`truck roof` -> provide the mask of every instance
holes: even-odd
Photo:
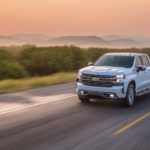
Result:
[[[148,55],[144,53],[127,53],[121,52],[119,53],[107,53],[104,55],[113,55],[126,56],[135,56]]]

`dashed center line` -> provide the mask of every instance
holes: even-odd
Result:
[[[145,113],[145,114],[141,116],[129,123],[125,125],[121,128],[117,130],[117,131],[113,133],[114,136],[118,135],[126,131],[132,127],[139,123],[148,117],[150,117],[150,112],[149,112]]]

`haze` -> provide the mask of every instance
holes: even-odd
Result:
[[[150,10],[149,8],[150,4],[150,0],[5,0],[1,1],[0,8],[0,25],[1,23],[0,32],[1,35],[15,34],[30,33],[42,33],[54,36],[61,35],[100,35],[111,34],[132,35],[149,36],[150,34],[149,25],[150,27],[150,16],[149,18]]]

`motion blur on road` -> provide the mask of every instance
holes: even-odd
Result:
[[[121,102],[106,100],[93,100],[89,103],[85,104],[81,104],[78,99],[75,92],[75,83],[66,84],[53,86],[20,92],[0,95],[0,150],[64,150],[113,150],[149,150],[150,145],[149,140],[150,142],[150,100],[148,95],[138,99],[133,107],[123,107]]]

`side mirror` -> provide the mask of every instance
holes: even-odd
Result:
[[[94,66],[94,63],[92,62],[88,62],[88,66]]]
[[[139,65],[137,68],[137,72],[144,71],[146,70],[146,67],[143,65]]]

